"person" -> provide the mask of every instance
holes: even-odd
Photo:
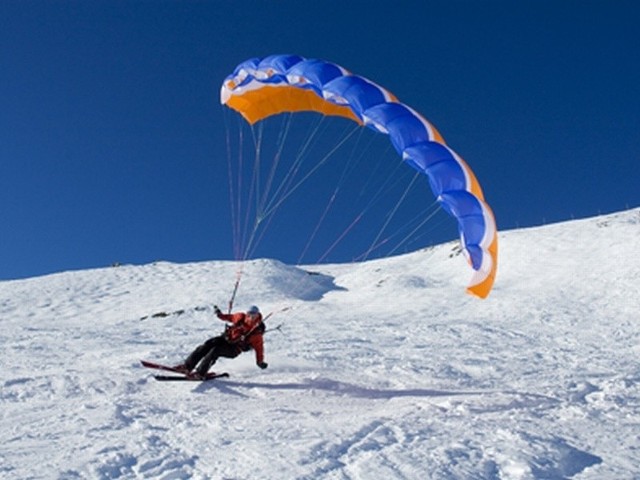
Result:
[[[188,356],[183,365],[179,366],[185,373],[200,378],[205,378],[210,368],[215,364],[219,357],[234,358],[242,353],[253,349],[255,353],[257,366],[262,369],[266,369],[268,365],[264,360],[263,334],[266,329],[258,306],[252,306],[245,312],[225,314],[215,305],[214,312],[219,319],[230,323],[223,334],[209,339],[199,346]]]

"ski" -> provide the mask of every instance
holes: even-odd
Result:
[[[144,360],[141,360],[141,363],[144,367],[154,369],[167,371],[184,374],[185,372],[183,369],[171,366],[164,365]]]
[[[169,366],[144,360],[141,360],[141,363],[144,367],[152,369],[166,371],[181,374],[180,376],[174,375],[154,375],[154,379],[161,381],[205,381],[223,377],[229,377],[229,373],[225,372],[219,373],[211,372],[207,374],[206,378],[202,379],[194,376],[190,376],[182,369],[178,367]]]
[[[190,376],[182,375],[184,376],[168,375],[154,375],[154,378],[159,381],[197,381],[202,382],[212,380],[218,378],[225,378],[230,376],[227,372],[217,373],[212,373],[207,374],[206,378],[202,379],[194,376]]]

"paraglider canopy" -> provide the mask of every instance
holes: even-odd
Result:
[[[428,177],[431,188],[441,207],[456,219],[463,251],[474,272],[467,290],[471,294],[483,298],[487,297],[492,288],[496,274],[498,250],[497,231],[493,212],[486,202],[480,185],[467,163],[447,145],[437,129],[420,114],[408,106],[399,102],[393,94],[368,79],[352,74],[344,68],[329,62],[292,55],[274,55],[262,59],[254,58],[241,63],[223,82],[220,95],[221,103],[238,112],[251,124],[280,113],[310,111],[327,115],[343,117],[388,135],[395,149],[406,163]]]

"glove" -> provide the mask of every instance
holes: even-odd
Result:
[[[222,313],[220,309],[217,305],[214,305],[214,312],[217,316],[218,315]]]
[[[268,366],[269,365],[265,362],[260,362],[256,364],[258,365],[257,366],[262,369],[266,369]]]

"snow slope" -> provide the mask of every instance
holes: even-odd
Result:
[[[640,208],[612,215],[502,233],[499,275],[492,295],[483,302],[463,293],[469,271],[454,242],[402,256],[358,264],[296,268],[269,259],[246,262],[236,303],[240,309],[256,302],[264,312],[276,311],[268,324],[283,327],[266,335],[267,371],[257,369],[252,351],[234,360],[221,359],[215,369],[230,371],[232,378],[204,383],[159,383],[138,362],[143,358],[176,364],[202,340],[221,331],[224,324],[213,317],[212,304],[226,305],[240,264],[229,261],[178,265],[167,263],[72,272],[0,283],[0,413],[0,477],[10,479],[104,478],[219,479],[640,479],[640,254]]]

